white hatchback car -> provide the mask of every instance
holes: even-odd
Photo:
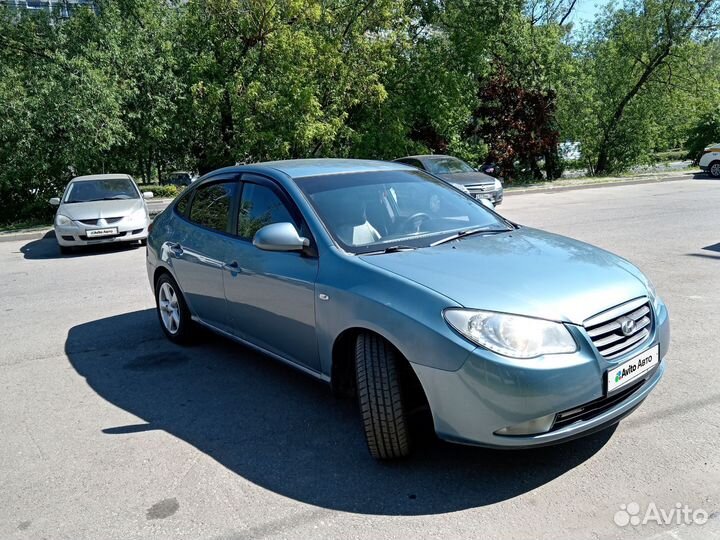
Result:
[[[145,200],[154,196],[152,192],[141,193],[133,178],[126,174],[101,174],[77,177],[70,181],[62,197],[49,199],[50,204],[58,207],[54,222],[54,231],[62,253],[69,253],[73,247],[113,242],[139,242],[143,245],[147,238],[150,221],[148,210]]]
[[[699,161],[700,168],[705,172],[716,178],[720,178],[720,143],[710,145],[704,149],[703,153]]]

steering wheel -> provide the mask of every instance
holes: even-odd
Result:
[[[406,232],[420,232],[421,226],[423,223],[432,219],[431,216],[426,213],[422,212],[418,212],[404,219],[400,228]],[[412,225],[412,227],[408,226]]]

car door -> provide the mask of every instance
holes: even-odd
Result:
[[[290,252],[275,252],[259,250],[252,243],[255,233],[264,226],[272,223],[289,222],[294,224],[302,236],[311,237],[296,206],[275,182],[262,176],[247,173],[242,176],[240,199],[235,218],[235,236],[230,243],[226,256],[224,278],[225,296],[228,302],[228,312],[233,333],[239,337],[273,353],[314,370],[320,370],[315,327],[315,283],[318,270],[318,258],[310,253]]]
[[[167,242],[165,248],[171,261],[173,271],[192,313],[204,321],[224,330],[228,330],[228,323],[223,278],[223,265],[231,238],[229,232],[236,201],[238,182],[235,177],[224,177],[205,182],[189,194],[190,198],[179,219],[175,220],[176,224],[172,242]]]

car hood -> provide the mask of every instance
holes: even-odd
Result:
[[[495,179],[489,175],[479,172],[466,172],[464,173],[440,174],[436,175],[444,180],[458,184],[466,185],[479,184],[494,185]]]
[[[143,199],[132,199],[112,200],[62,204],[58,210],[59,213],[73,220],[84,220],[104,218],[123,217],[128,215],[135,211],[144,207]]]
[[[639,270],[627,261],[604,250],[569,238],[528,228],[523,228],[504,233],[474,236],[436,246],[410,251],[360,257],[366,262],[414,281],[439,293],[465,307],[525,315],[552,320],[581,324],[586,319],[604,310],[634,298],[647,295],[647,281]]]

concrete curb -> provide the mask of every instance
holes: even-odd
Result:
[[[4,233],[0,233],[0,243],[21,240],[26,240],[39,239],[47,236],[49,237],[53,231],[52,227],[42,228],[42,229],[27,231]]]
[[[598,182],[585,184],[569,185],[564,185],[552,187],[528,187],[508,188],[504,191],[505,196],[526,194],[539,193],[546,193],[584,189],[588,189],[621,186],[666,182],[693,179],[699,172],[688,172],[679,174],[663,176],[654,176],[646,178],[627,180],[610,180],[606,182]]]

